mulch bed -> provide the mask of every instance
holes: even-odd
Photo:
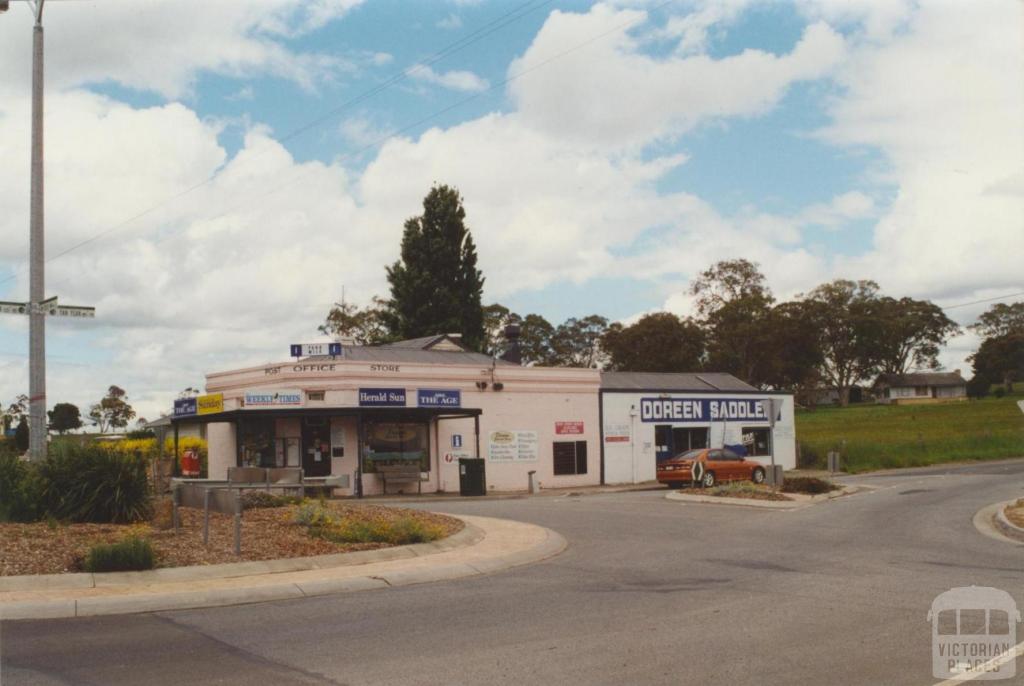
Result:
[[[157,567],[174,567],[309,556],[390,547],[383,543],[340,544],[309,536],[306,528],[292,522],[296,506],[245,510],[242,519],[242,552],[239,557],[233,554],[234,529],[232,516],[213,513],[210,519],[210,543],[204,547],[202,540],[203,513],[197,510],[181,508],[182,527],[178,532],[149,523],[129,525],[94,524],[55,524],[43,522],[28,524],[0,523],[0,576],[80,572],[89,549],[96,544],[116,542],[133,533],[150,539],[156,553]],[[329,507],[345,516],[361,519],[393,519],[407,515],[427,524],[440,525],[449,536],[464,528],[461,521],[450,517],[411,509],[329,502]],[[166,508],[157,507],[164,516],[154,518],[167,524]]]
[[[1004,510],[1005,516],[1010,522],[1016,526],[1024,528],[1024,499],[1019,499],[1014,503],[1007,505]]]
[[[701,492],[700,494],[722,497],[757,500],[772,501],[792,501],[793,499],[783,493],[771,491],[769,487],[755,486],[752,485],[742,489],[714,488]]]

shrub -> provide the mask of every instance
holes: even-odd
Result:
[[[825,480],[813,477],[787,477],[781,488],[782,492],[789,493],[818,494],[831,492],[839,489],[839,486]]]
[[[265,491],[250,491],[243,492],[241,497],[243,509],[276,508],[301,503],[302,499],[295,496],[273,494]]]
[[[993,396],[1000,399],[1006,396],[1006,389],[1002,386],[997,386],[993,391]]]
[[[21,460],[18,456],[10,452],[0,452],[0,521],[30,522],[38,520],[42,513],[40,506],[40,481],[35,468],[30,464]]]
[[[758,485],[748,481],[742,481],[738,482],[727,482],[714,487],[705,492],[709,495],[723,497],[729,497],[776,501],[781,501],[790,500],[788,497],[772,491],[767,487],[762,485]]]
[[[295,522],[308,527],[310,535],[337,543],[386,543],[394,545],[428,542],[442,538],[445,534],[443,528],[438,525],[424,523],[408,515],[389,519],[381,517],[373,517],[341,516],[331,511],[321,503],[306,501],[296,511]]]
[[[135,536],[131,536],[114,544],[102,544],[94,546],[90,549],[84,565],[86,572],[92,572],[138,571],[152,569],[155,564],[155,555],[152,546],[148,540]]]
[[[146,520],[151,514],[152,498],[145,459],[132,454],[117,452],[95,444],[65,444],[54,447],[38,467],[41,483],[40,496],[45,511],[57,519],[75,522],[124,523]]]

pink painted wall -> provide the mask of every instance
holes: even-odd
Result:
[[[257,389],[291,389],[325,391],[325,401],[305,401],[305,408],[358,407],[358,388],[405,388],[408,407],[415,407],[417,388],[461,390],[462,408],[481,408],[479,455],[485,458],[488,490],[496,492],[526,490],[528,471],[535,470],[542,487],[553,488],[598,484],[600,480],[600,450],[598,416],[599,373],[595,370],[481,365],[383,364],[340,360],[335,362],[286,362],[207,375],[207,392],[223,392],[226,410],[239,407],[245,391]],[[458,455],[477,457],[477,445],[472,418],[431,422],[430,451],[431,468],[422,487],[423,492],[459,492]],[[537,432],[537,460],[504,462],[491,458],[488,437],[495,431]],[[556,440],[587,441],[589,466],[585,474],[557,476],[553,475],[552,444]],[[211,478],[222,478],[235,460],[235,442],[232,426],[213,423],[210,427]],[[356,423],[354,418],[332,419],[344,433],[345,457],[332,459],[332,474],[353,474],[357,467]],[[555,422],[583,422],[582,435],[556,435]],[[381,484],[375,475],[365,474],[363,491],[368,495],[381,493]],[[452,434],[462,435],[463,448],[452,449]],[[495,380],[505,385],[502,391],[492,390]],[[476,384],[482,380],[488,384],[483,391]]]

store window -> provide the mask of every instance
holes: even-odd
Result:
[[[758,427],[744,427],[742,430],[742,442],[748,456],[770,456],[771,440],[770,429]]]
[[[586,474],[588,469],[587,460],[587,441],[555,441],[553,445],[553,475],[569,475]]]
[[[307,391],[307,400],[312,401],[325,401],[325,391],[321,390],[317,391],[312,391]]]
[[[275,437],[274,420],[269,418],[242,418],[238,424],[238,440],[241,466],[262,467],[272,467],[277,466],[277,453]]]
[[[378,465],[419,462],[421,471],[430,471],[428,425],[420,422],[374,422],[366,424],[363,461],[363,473],[376,473]]]

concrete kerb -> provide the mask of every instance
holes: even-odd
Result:
[[[215,565],[196,569],[204,572],[200,578],[183,579],[188,568],[181,568],[173,580],[165,577],[146,583],[136,581],[117,586],[104,580],[91,587],[68,585],[54,590],[52,580],[33,588],[21,587],[0,592],[0,620],[59,618],[95,615],[123,614],[244,604],[409,585],[487,574],[541,561],[558,554],[568,546],[566,540],[555,532],[535,525],[492,518],[450,515],[462,519],[467,525],[460,541],[453,540],[458,534],[436,544],[421,544],[415,553],[370,561],[362,553],[396,551],[400,548],[327,556],[331,558],[360,555],[360,562],[346,562],[336,559],[333,566],[310,566],[302,570],[265,571],[239,576],[238,566],[260,563],[240,563],[222,566],[234,568],[228,574],[215,577],[207,576]]]
[[[976,529],[981,533],[993,539],[1019,546],[1024,544],[1024,529],[1013,524],[1005,515],[1005,506],[1014,503],[1018,500],[1014,499],[986,506],[975,514],[972,521]]]
[[[666,499],[683,502],[704,503],[773,509],[780,510],[791,510],[800,509],[857,492],[861,489],[855,486],[845,486],[839,490],[828,493],[814,495],[789,493],[784,495],[792,499],[787,501],[772,501],[683,493],[673,490],[666,494]]]

